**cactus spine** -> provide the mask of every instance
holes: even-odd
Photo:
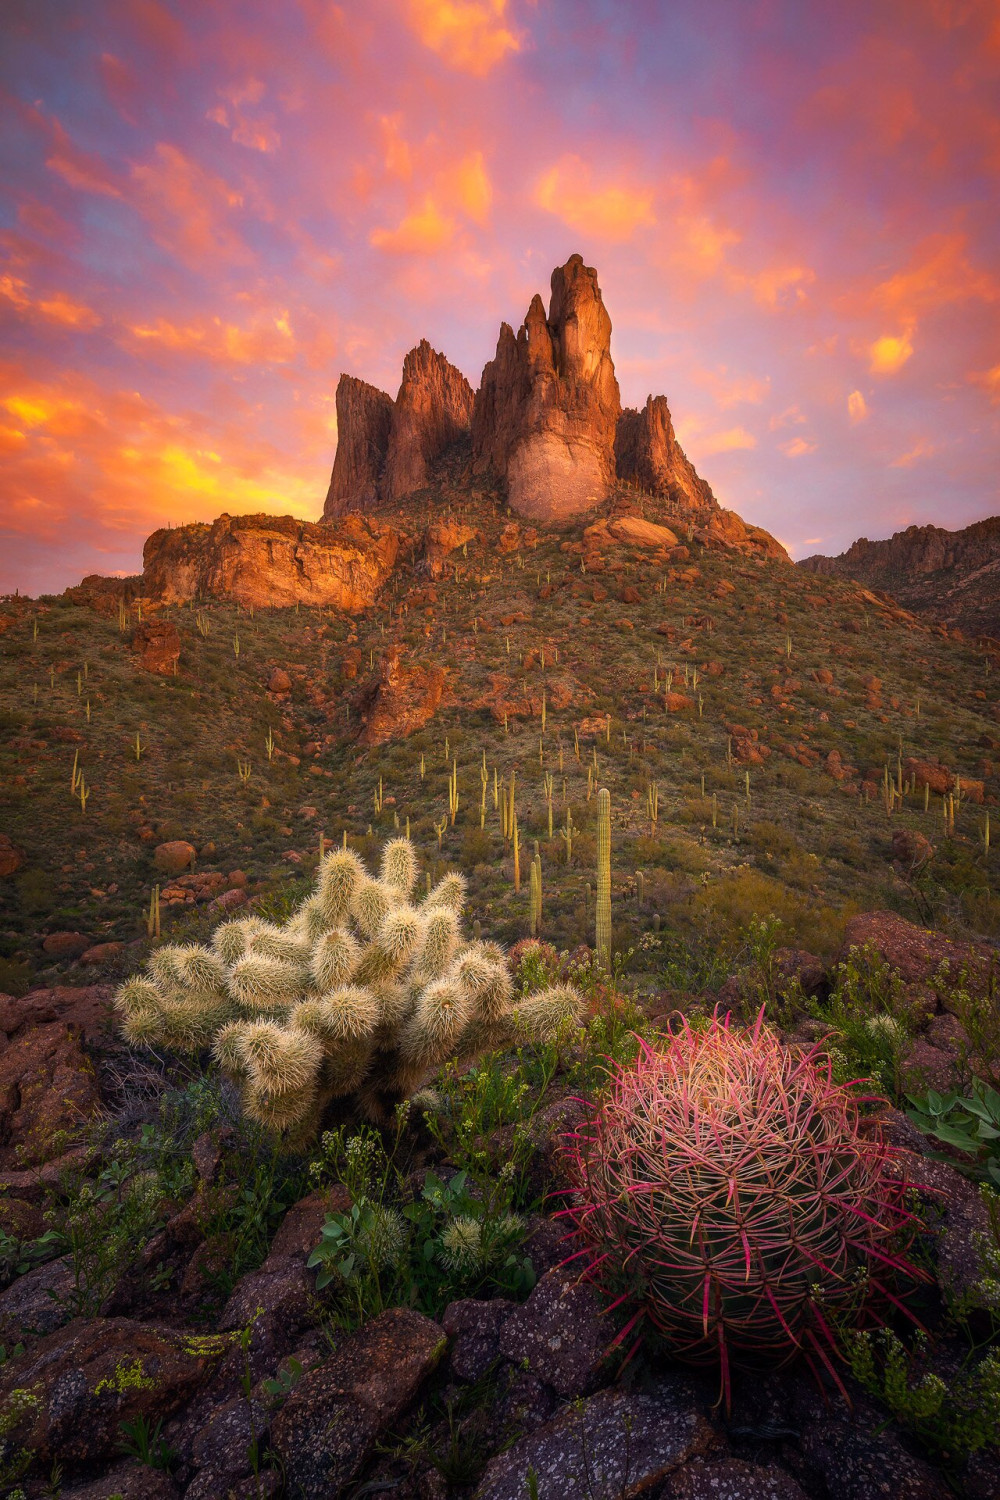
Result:
[[[611,948],[611,884],[610,867],[611,845],[611,798],[608,788],[601,788],[598,793],[598,839],[596,885],[596,919],[595,942],[599,962],[605,967],[610,966]]]

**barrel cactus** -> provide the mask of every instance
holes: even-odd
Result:
[[[636,1062],[613,1072],[607,1097],[563,1143],[572,1184],[564,1214],[572,1224],[585,1273],[607,1296],[633,1305],[628,1330],[645,1317],[677,1357],[689,1363],[718,1365],[728,1406],[731,1367],[744,1364],[775,1368],[801,1353],[832,1368],[832,1323],[873,1311],[879,1298],[896,1298],[887,1282],[898,1273],[914,1274],[903,1258],[912,1220],[905,1206],[906,1184],[881,1138],[860,1133],[856,1089],[836,1084],[816,1048],[805,1056],[786,1049],[763,1023],[763,1012],[752,1029],[737,1028],[717,1016],[702,1030],[685,1024],[655,1047],[642,1043]]]
[[[339,848],[321,860],[316,889],[283,926],[252,916],[225,921],[216,928],[209,945],[165,945],[152,955],[145,975],[132,977],[118,990],[115,1003],[129,1042],[192,1052],[210,1048],[219,1064],[241,1087],[246,1113],[261,1124],[305,1138],[316,1130],[330,1101],[350,1095],[368,1117],[379,1119],[392,1104],[413,1094],[446,1060],[470,1058],[491,1047],[552,1036],[563,1022],[579,1020],[581,999],[571,987],[559,986],[529,997],[515,996],[503,950],[493,943],[464,940],[459,925],[466,887],[460,874],[448,873],[418,905],[412,899],[418,864],[412,844],[401,837],[386,843],[377,880],[352,850]]]

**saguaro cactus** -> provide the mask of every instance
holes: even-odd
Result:
[[[611,886],[610,865],[611,843],[611,798],[608,788],[601,788],[598,793],[598,839],[596,885],[596,922],[595,945],[600,963],[606,967],[610,965],[611,949]]]

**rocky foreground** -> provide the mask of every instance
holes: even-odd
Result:
[[[325,1181],[287,1208],[236,1283],[218,1279],[231,1252],[240,1149],[231,1125],[217,1121],[190,1142],[190,1196],[157,1206],[152,1235],[129,1247],[90,1301],[80,1296],[94,1267],[78,1245],[17,1275],[0,1295],[2,1441],[5,1463],[23,1466],[22,1487],[39,1496],[54,1465],[60,1468],[63,1500],[219,1500],[285,1496],[315,1499],[387,1491],[416,1500],[475,1495],[476,1500],[524,1500],[533,1472],[542,1500],[618,1500],[643,1494],[678,1500],[867,1500],[884,1492],[886,1474],[904,1500],[942,1500],[956,1491],[976,1500],[997,1494],[1000,1465],[988,1449],[944,1473],[845,1372],[853,1407],[798,1368],[741,1380],[728,1418],[717,1406],[714,1382],[648,1352],[630,1380],[607,1354],[614,1327],[569,1263],[555,1211],[561,1181],[558,1136],[579,1118],[579,1105],[556,1089],[531,1124],[533,1191],[542,1196],[524,1241],[538,1280],[524,1302],[495,1297],[454,1300],[435,1315],[391,1305],[348,1333],[330,1323],[330,1306],[306,1264],[329,1214],[350,1210],[351,1196],[341,1182]],[[139,1124],[143,1092],[151,1119],[168,1077],[141,1066],[116,1037],[106,986],[33,992],[0,1002],[3,1169],[0,1179],[0,1221],[6,1235],[28,1244],[91,1184],[104,1182],[114,1152],[87,1131],[102,1114]],[[950,967],[977,993],[989,994],[993,950],[959,945],[889,913],[854,919],[844,949],[866,944],[897,978],[901,1010],[920,1011],[922,1026],[905,1067],[945,1089],[958,1078],[973,1047],[941,975]],[[929,1154],[928,1143],[897,1110],[885,1107],[869,1121],[899,1148],[899,1169],[918,1185],[926,1221],[925,1252],[943,1296],[974,1310],[983,1294],[977,1238],[988,1231],[987,1210],[967,1178]],[[809,954],[778,953],[779,993],[795,979],[797,993],[826,994],[837,972]],[[751,966],[733,975],[718,998],[738,1008],[757,993],[762,974]],[[667,991],[645,1002],[655,1035],[655,1015],[696,999]],[[788,1046],[801,1046],[821,1023],[805,1019],[785,1034]],[[135,1456],[122,1458],[123,1435],[144,1435]],[[503,1159],[503,1131],[487,1147]],[[941,1322],[926,1297],[921,1315]]]

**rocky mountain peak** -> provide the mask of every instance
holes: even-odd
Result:
[[[398,501],[426,485],[429,477],[429,466],[449,447],[469,433],[474,395],[467,379],[424,339],[405,356],[400,388],[395,402],[381,489],[382,497],[389,502]]]

